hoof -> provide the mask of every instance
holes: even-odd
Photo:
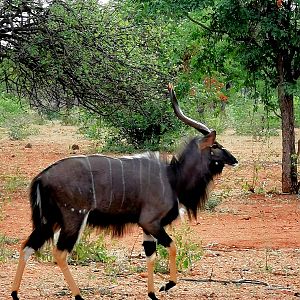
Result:
[[[19,300],[18,296],[17,295],[17,291],[13,291],[11,294],[12,299],[15,300]]]
[[[159,300],[155,295],[155,293],[154,292],[150,292],[149,294],[148,292],[148,297],[153,300]]]
[[[75,300],[84,300],[80,295],[76,295],[75,298]]]
[[[173,281],[169,281],[166,285],[161,287],[159,291],[162,292],[162,291],[166,291],[170,289],[176,285],[177,284]]]

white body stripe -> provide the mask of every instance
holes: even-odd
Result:
[[[86,156],[86,160],[88,164],[90,172],[91,177],[91,181],[93,196],[93,209],[95,209],[97,204],[96,194],[95,191],[95,187],[94,178],[91,167],[90,160],[89,162],[89,157]]]
[[[165,195],[165,188],[162,175],[161,163],[158,161],[159,167],[159,175],[161,186],[162,192],[162,196],[164,199]]]
[[[122,186],[123,190],[122,199],[121,207],[122,207],[125,199],[126,190],[125,181],[124,172],[124,168],[123,163],[121,159],[118,159],[121,165],[121,170]]]
[[[107,160],[109,165],[110,182],[110,196],[109,205],[108,209],[110,209],[112,203],[113,195],[113,183],[112,170],[110,158],[106,157]]]

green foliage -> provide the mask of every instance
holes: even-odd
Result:
[[[38,119],[36,115],[30,110],[29,105],[25,101],[21,101],[17,98],[11,95],[1,92],[0,93],[0,126],[6,128],[7,128],[10,139],[14,140],[18,140],[23,139],[32,134],[36,134],[36,130],[30,126],[35,123]]]
[[[233,103],[229,105],[227,111],[228,115],[231,120],[232,126],[237,134],[242,135],[250,135],[258,139],[265,136],[276,135],[278,134],[277,130],[281,127],[280,120],[277,115],[274,114],[274,112],[270,111],[267,106],[260,101],[258,101],[250,96],[241,95],[237,95]]]
[[[35,21],[35,31],[29,31],[25,39],[16,39],[16,45],[8,51],[4,62],[7,72],[2,76],[9,89],[26,95],[30,98],[31,102],[39,107],[46,107],[57,109],[64,107],[70,108],[75,105],[79,105],[103,117],[106,121],[127,134],[134,143],[138,139],[151,139],[155,130],[151,130],[150,118],[145,127],[145,120],[151,114],[160,115],[166,106],[161,104],[168,79],[168,70],[164,67],[166,63],[166,56],[161,47],[164,36],[164,28],[147,20],[134,24],[132,17],[135,13],[131,6],[117,1],[103,5],[94,0],[83,1],[79,0],[71,1],[49,1],[47,6],[41,7]],[[125,115],[128,120],[133,112],[137,115],[132,117],[134,123],[125,120],[124,129],[120,119]],[[16,2],[16,7],[7,9],[16,9],[18,16],[19,10]],[[161,117],[154,120],[161,121]]]
[[[170,119],[176,119],[173,112],[168,107],[168,111],[162,110],[157,110],[153,108],[153,114],[149,112],[147,116],[128,111],[126,114],[124,109],[117,113],[118,120],[111,122],[105,119],[85,110],[81,110],[78,122],[80,128],[80,132],[90,138],[98,141],[98,151],[105,152],[128,153],[144,150],[154,151],[158,150],[174,150],[174,147],[179,138],[177,127],[178,125]],[[119,127],[112,126],[117,123]]]
[[[91,262],[113,262],[116,257],[109,255],[104,239],[104,234],[100,235],[96,238],[93,239],[92,234],[92,230],[86,229],[81,237],[80,242],[76,244],[69,258],[69,262],[71,263],[85,265]]]
[[[203,251],[201,247],[196,243],[193,240],[194,233],[188,224],[184,224],[182,227],[177,230],[173,229],[172,232],[172,236],[175,242],[177,250],[176,261],[176,265],[179,272],[187,272],[192,270],[194,264],[201,259],[203,255]],[[155,271],[161,273],[168,273],[168,252],[164,246],[158,245],[157,248],[157,259],[155,265]]]
[[[6,94],[7,93],[0,93],[0,125],[2,126],[9,120],[20,117],[24,114],[28,108],[28,106],[24,103],[20,103],[20,101],[18,101],[18,99]]]
[[[92,235],[92,230],[88,228],[84,232],[79,242],[75,246],[73,250],[68,258],[68,263],[72,264],[83,265],[87,265],[92,262],[100,262],[111,263],[115,261],[115,257],[109,254],[104,240],[104,233],[96,237]],[[48,262],[52,260],[51,244],[46,244],[43,249],[36,252],[35,254],[36,258],[40,261],[46,261]]]
[[[3,183],[2,184],[4,191],[9,192],[7,193],[12,193],[22,189],[26,189],[28,186],[28,181],[24,176],[20,175],[1,175],[0,178]]]
[[[216,207],[221,204],[222,200],[222,198],[217,196],[218,195],[213,195],[215,196],[210,196],[205,205],[205,209],[211,212],[215,211]]]

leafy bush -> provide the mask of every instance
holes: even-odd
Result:
[[[0,93],[0,126],[7,128],[10,139],[15,140],[23,139],[32,134],[34,134],[37,132],[30,126],[38,120],[37,116],[30,110],[29,106],[25,101],[21,101],[15,97],[11,95],[4,93]]]
[[[29,182],[28,181],[24,176],[18,175],[1,175],[0,177],[1,181],[4,181],[3,186],[4,190],[11,193],[16,191],[19,190],[27,188]]]
[[[79,242],[75,246],[68,259],[69,264],[86,265],[92,262],[113,262],[116,258],[108,253],[106,245],[104,241],[104,235],[101,235],[96,238],[92,238],[92,230],[88,227],[84,232]],[[48,262],[52,260],[52,254],[51,249],[52,247],[47,243],[43,248],[35,253],[36,258],[40,261],[46,261]]]
[[[179,133],[178,128],[181,128],[172,120],[176,120],[172,112],[155,111],[153,108],[153,112],[146,116],[131,112],[120,111],[115,115],[116,119],[114,120],[109,120],[81,109],[79,120],[80,132],[88,137],[98,141],[100,146],[98,151],[106,152],[131,153],[142,150],[156,151],[157,150],[173,150],[179,138]],[[164,114],[167,116],[162,120]]]
[[[177,230],[173,229],[172,235],[176,245],[177,250],[176,261],[177,268],[179,272],[183,272],[191,270],[195,262],[199,261],[203,255],[203,249],[198,244],[193,242],[192,237],[194,234],[189,225],[185,224]],[[155,272],[164,273],[168,273],[168,252],[166,248],[158,244],[157,249],[157,257],[155,265]]]
[[[221,204],[222,200],[221,197],[219,197],[216,195],[212,196],[207,200],[207,201],[205,205],[205,209],[212,212],[213,211],[214,211],[217,206]]]
[[[277,131],[280,127],[280,122],[279,118],[264,105],[260,102],[250,97],[243,96],[237,94],[231,105],[228,108],[228,113],[231,119],[232,126],[237,134],[242,135],[251,135],[257,138],[268,135],[278,135]]]
[[[76,244],[69,258],[69,262],[84,265],[88,264],[91,262],[113,262],[116,258],[113,256],[109,255],[106,245],[104,241],[104,234],[100,235],[95,239],[92,239],[91,235],[92,231],[90,229],[86,229],[81,237],[80,242]]]

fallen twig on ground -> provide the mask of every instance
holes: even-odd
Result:
[[[293,296],[298,297],[300,298],[300,292],[292,291],[294,290],[290,287],[283,286],[270,284],[266,282],[258,280],[247,279],[229,280],[218,279],[214,279],[210,277],[211,278],[202,278],[198,279],[190,278],[182,278],[178,279],[181,281],[198,282],[204,282],[202,283],[208,282],[224,284],[224,285],[229,284],[248,284],[259,285],[264,286],[270,289],[277,290],[282,290],[290,292]]]

